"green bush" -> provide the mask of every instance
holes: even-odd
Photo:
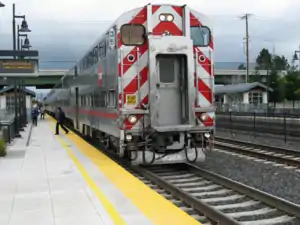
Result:
[[[2,139],[0,139],[0,157],[2,157],[6,156],[7,152],[6,151],[6,144],[4,140]]]

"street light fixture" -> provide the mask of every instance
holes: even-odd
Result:
[[[27,21],[25,19],[25,15],[24,18],[21,24],[21,29],[20,27],[19,32],[31,32],[31,31],[28,27]]]
[[[22,42],[22,39],[20,44],[20,38],[18,41],[18,50],[28,49],[32,47],[30,44],[30,42],[27,34],[20,34],[17,36],[21,37],[25,37],[24,44]]]
[[[22,18],[23,20],[21,24],[21,28],[17,31],[20,32],[31,32],[31,31],[28,27],[27,21],[26,20],[25,15],[16,15],[15,10],[15,4],[13,4],[13,19],[12,23],[13,33],[13,50],[16,51],[16,24],[15,19],[18,18]],[[15,59],[16,59],[15,55],[14,58]]]
[[[30,42],[28,38],[28,35],[26,34],[21,34],[20,31],[19,25],[17,25],[17,50],[19,51],[24,49],[22,48],[27,49],[28,49],[32,47],[30,44]],[[22,45],[22,41],[21,39],[20,41],[20,37],[25,37],[24,45],[23,43]],[[19,42],[21,41],[21,43]]]
[[[299,50],[296,50],[294,51],[293,60],[294,61],[298,60],[299,62],[298,70],[300,71],[300,62],[298,54],[300,54],[300,44],[299,46]]]
[[[293,58],[293,60],[299,60],[297,53],[299,53],[299,51],[295,51]]]
[[[30,42],[27,36],[26,37],[24,41],[24,45],[23,43],[22,48],[27,49],[31,48],[32,46],[31,47]]]
[[[5,7],[5,3],[4,5],[0,0],[0,7]]]

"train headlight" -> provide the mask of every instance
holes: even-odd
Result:
[[[165,21],[166,20],[166,16],[162,14],[162,15],[159,16],[160,21]]]
[[[159,20],[162,21],[166,21],[170,22],[174,20],[174,16],[171,14],[162,14],[160,15],[159,16]]]
[[[200,117],[200,120],[203,122],[207,121],[209,116],[208,115],[207,113],[202,113]]]
[[[126,136],[126,140],[129,141],[133,140],[132,139],[132,135],[128,134]]]
[[[170,22],[173,21],[174,18],[173,15],[169,14],[168,16],[167,14],[166,20]]]
[[[132,124],[136,123],[137,121],[137,117],[133,115],[132,115],[128,117],[128,121]]]

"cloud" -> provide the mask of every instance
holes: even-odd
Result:
[[[16,2],[16,10],[17,14],[26,14],[26,18],[30,27],[33,31],[30,35],[31,44],[39,50],[43,67],[48,65],[55,66],[68,66],[69,64],[45,62],[48,61],[74,61],[83,55],[109,25],[113,21],[121,14],[132,9],[148,4],[148,0],[141,0],[137,3],[135,0],[119,1],[107,1],[91,0],[87,1],[77,0],[54,0],[50,1],[32,0],[20,0]],[[291,56],[296,47],[297,49],[300,32],[293,23],[300,20],[299,8],[300,10],[300,0],[277,0],[275,4],[270,4],[270,1],[252,0],[225,0],[227,1],[217,0],[206,1],[202,0],[189,0],[190,7],[211,16],[214,23],[215,47],[215,61],[244,61],[245,57],[243,48],[243,38],[245,35],[245,21],[238,19],[245,13],[250,13],[254,15],[249,18],[250,48],[250,58],[253,61],[261,48],[266,47],[272,50],[273,45],[275,45],[276,53]],[[8,49],[12,47],[11,30],[11,9],[12,0],[3,0],[7,7],[0,9],[0,49]],[[164,3],[169,3],[183,5],[187,1],[175,0],[165,0]],[[160,3],[160,0],[153,0],[151,4]]]

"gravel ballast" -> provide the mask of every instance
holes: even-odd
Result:
[[[262,162],[256,162],[250,159],[240,158],[240,157],[221,152],[213,151],[207,155],[206,161],[204,163],[200,163],[199,166],[203,168],[221,175],[253,187],[295,203],[300,205],[300,173],[292,169],[286,169],[282,167],[278,167],[271,164],[265,164]]]

